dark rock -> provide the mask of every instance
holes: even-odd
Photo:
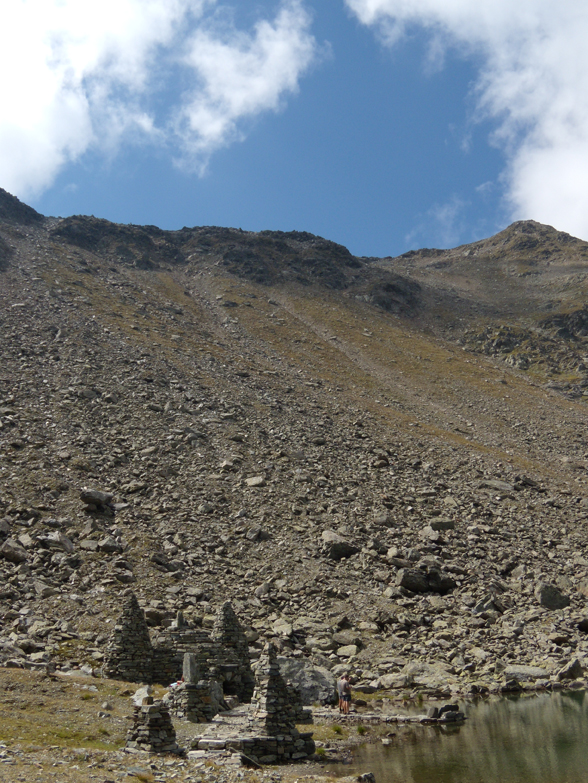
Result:
[[[439,708],[437,717],[441,717],[447,713],[453,712],[455,713],[459,711],[459,706],[456,704],[447,704]]]
[[[557,672],[557,677],[558,681],[569,680],[574,680],[583,676],[584,670],[577,657],[569,662]]]
[[[541,583],[535,591],[535,596],[542,606],[550,610],[562,609],[570,605],[570,598],[562,593],[558,588],[551,584]]]
[[[111,503],[113,498],[112,494],[96,490],[84,489],[80,493],[80,497],[82,501],[88,504],[92,504],[98,506],[102,506]]]
[[[327,556],[331,559],[335,560],[339,560],[353,556],[359,552],[359,548],[356,546],[348,542],[336,533],[332,531],[328,530],[323,532],[322,538],[325,543]]]
[[[426,572],[414,569],[404,568],[398,571],[396,581],[396,585],[417,593],[424,593],[429,591],[429,583]]]
[[[22,563],[26,561],[28,556],[26,551],[16,540],[8,538],[0,548],[0,556],[13,563]]]

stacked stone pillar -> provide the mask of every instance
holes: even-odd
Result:
[[[172,723],[169,711],[162,701],[154,701],[152,697],[145,697],[141,705],[134,708],[133,725],[127,734],[127,740],[125,748],[126,752],[167,753],[182,753],[176,741],[176,733]]]
[[[222,652],[223,658],[217,662],[217,668],[223,677],[223,687],[225,694],[235,694],[241,702],[250,703],[254,691],[255,681],[250,663],[249,646],[242,627],[230,603],[226,601],[216,615],[212,633],[212,639],[218,646]]]
[[[195,723],[201,723],[210,722],[218,710],[214,702],[210,681],[202,678],[198,666],[196,654],[185,653],[183,663],[183,682],[171,690],[167,698],[171,714],[179,719]]]
[[[113,632],[105,652],[105,660],[102,672],[108,677],[134,682],[151,682],[151,676],[153,660],[153,650],[149,632],[144,613],[137,600],[136,596],[132,592],[123,606],[123,610],[114,627]]]
[[[268,643],[265,647],[256,671],[256,684],[252,700],[253,711],[252,719],[253,728],[268,736],[289,735],[295,736],[299,734],[296,728],[296,723],[303,722],[308,722],[308,711],[303,709],[299,691],[292,685],[284,680],[278,664],[276,651],[272,644]]]

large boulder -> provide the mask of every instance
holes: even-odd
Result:
[[[450,665],[440,662],[431,663],[419,662],[412,662],[404,666],[402,673],[405,677],[406,684],[417,685],[432,688],[445,688],[457,682],[458,680],[457,676],[452,674]]]
[[[106,505],[111,503],[113,499],[113,495],[110,493],[85,488],[81,490],[80,495],[81,500],[87,504],[94,505],[98,507]]]
[[[396,585],[415,593],[435,592],[444,595],[453,589],[457,585],[451,577],[435,568],[431,568],[427,571],[419,569],[409,568],[402,568],[397,572]]]
[[[345,540],[343,537],[331,530],[324,530],[321,537],[324,543],[327,555],[330,559],[339,560],[349,557],[359,552],[359,548]]]
[[[553,585],[545,583],[540,583],[535,591],[535,595],[540,604],[545,608],[551,610],[556,610],[565,608],[570,605],[570,598],[562,593],[558,588]]]
[[[426,572],[415,569],[404,568],[398,571],[396,581],[397,586],[402,587],[413,592],[424,593],[429,591],[429,586]]]
[[[527,681],[533,681],[539,679],[544,679],[549,678],[549,671],[541,667],[529,666],[521,664],[513,664],[506,667],[503,673],[506,680]]]
[[[11,562],[16,564],[24,562],[27,560],[27,551],[16,541],[8,537],[0,548],[0,556]]]
[[[584,670],[578,659],[577,658],[570,661],[557,672],[557,678],[559,681],[568,680],[574,680],[583,676]]]
[[[317,703],[328,705],[337,703],[336,678],[328,669],[314,665],[305,660],[294,658],[278,657],[278,662],[282,676],[296,686],[300,692],[303,706],[310,706]]]

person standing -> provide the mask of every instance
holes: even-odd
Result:
[[[349,714],[349,712],[351,701],[351,689],[350,678],[349,674],[345,674],[342,679],[343,679],[342,700],[342,714]]]
[[[339,712],[343,714],[343,697],[344,691],[346,684],[345,678],[346,674],[343,674],[337,682],[337,688],[339,704]]]

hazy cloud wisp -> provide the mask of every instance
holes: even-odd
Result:
[[[513,218],[531,218],[554,225],[571,233],[588,238],[588,105],[588,6],[575,0],[562,0],[555,4],[549,0],[480,0],[474,3],[469,0],[344,0],[363,24],[374,26],[387,43],[394,44],[414,25],[426,28],[437,51],[441,41],[446,48],[455,47],[465,55],[474,55],[482,61],[476,88],[480,115],[497,120],[497,128],[492,140],[506,151],[508,161],[504,176]]]
[[[315,57],[316,42],[309,32],[310,18],[298,0],[284,2],[273,21],[259,21],[252,34],[214,27],[214,0],[83,0],[5,0],[0,10],[0,67],[3,77],[0,87],[0,186],[21,196],[35,195],[50,186],[64,165],[91,149],[113,152],[124,138],[166,143],[180,155],[183,164],[202,169],[213,150],[239,137],[239,121],[281,106],[285,93],[296,91],[299,78]],[[156,118],[156,98],[172,88],[179,69],[189,88],[184,96],[176,96],[166,116]]]

